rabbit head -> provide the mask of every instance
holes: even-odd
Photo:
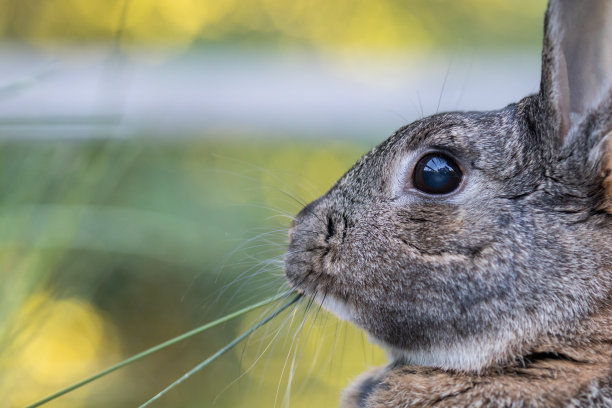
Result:
[[[551,1],[546,14],[541,86],[540,92],[497,111],[442,113],[408,124],[361,158],[327,193],[304,208],[294,219],[285,261],[286,277],[292,285],[341,317],[365,329],[373,340],[384,346],[394,359],[408,363],[469,371],[477,371],[522,355],[546,342],[593,341],[609,322],[594,317],[609,314],[612,291],[612,218],[606,187],[611,187],[608,147],[612,125],[612,3],[606,0]]]

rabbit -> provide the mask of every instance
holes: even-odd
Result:
[[[497,111],[440,113],[408,124],[366,154],[322,196],[305,207],[293,218],[285,260],[285,277],[292,286],[338,316],[367,331],[370,340],[385,348],[391,364],[365,373],[342,393],[342,408],[423,407],[612,407],[612,84],[612,0],[550,0],[545,14],[540,91]]]

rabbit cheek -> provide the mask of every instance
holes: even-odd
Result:
[[[464,228],[464,220],[460,210],[454,207],[432,204],[425,208],[420,208],[405,210],[399,210],[396,217],[398,224],[405,226],[396,232],[400,241],[410,248],[417,250],[420,254],[438,255],[446,253],[451,254],[459,252],[465,252],[462,247],[466,245],[466,241],[461,239],[461,234]]]

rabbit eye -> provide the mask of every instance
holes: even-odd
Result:
[[[453,192],[459,187],[462,177],[462,173],[455,160],[442,153],[430,153],[421,158],[416,165],[413,174],[413,183],[414,187],[423,192],[430,194],[447,194]]]

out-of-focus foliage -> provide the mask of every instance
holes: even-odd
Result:
[[[159,342],[277,291],[283,284],[280,262],[289,216],[299,210],[301,203],[322,193],[367,147],[333,144],[249,142],[54,142],[4,142],[0,148],[0,309],[3,323],[0,328],[0,393],[11,406],[21,406]],[[382,354],[367,343],[362,334],[313,308],[304,322],[304,308],[282,318],[172,393],[159,406],[198,406],[215,402],[219,407],[264,406],[291,396],[291,406],[311,406],[313,392],[322,406],[336,402],[339,390],[368,365],[383,363]],[[243,319],[207,333],[64,397],[49,406],[136,406],[254,323],[261,312],[255,312]],[[290,373],[294,387],[288,388]]]
[[[538,45],[540,36],[534,36],[533,27],[540,27],[545,1],[519,0],[514,1],[498,0],[356,0],[327,1],[323,0],[203,0],[0,0],[0,32],[6,38],[39,45],[47,45],[59,42],[70,43],[112,40],[121,25],[123,43],[133,46],[154,45],[181,46],[193,44],[224,43],[295,45],[301,44],[321,49],[374,49],[391,50],[401,48],[429,49],[433,47],[446,46],[488,47]]]

